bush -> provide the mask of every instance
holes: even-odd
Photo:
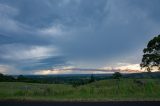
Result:
[[[1,72],[0,75],[0,77],[3,77],[4,76]]]
[[[15,81],[14,77],[10,76],[4,75],[0,73],[0,81],[7,81],[5,82],[10,81]]]
[[[90,83],[95,81],[94,75],[92,74],[90,78],[90,82],[89,80]]]
[[[122,74],[119,72],[115,72],[112,77],[114,78],[112,79],[118,79],[122,78]]]
[[[73,83],[72,81],[72,86],[76,88],[77,87],[81,85],[83,85],[81,81],[74,81]]]

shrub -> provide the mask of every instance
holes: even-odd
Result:
[[[119,72],[115,72],[112,77],[114,78],[112,79],[118,79],[122,78],[122,74]]]
[[[0,77],[3,77],[4,76],[1,72],[0,75]]]
[[[95,81],[94,75],[92,74],[90,78],[90,82],[89,80],[90,83]]]

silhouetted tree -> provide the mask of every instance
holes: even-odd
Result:
[[[0,75],[0,81],[15,81],[14,77],[13,76],[3,75],[1,72]]]
[[[1,72],[0,75],[0,77],[3,77],[4,76]]]
[[[155,37],[151,40],[149,42],[147,46],[147,48],[144,48],[143,53],[144,53],[141,64],[140,65],[142,69],[143,69],[143,68],[149,72],[151,72],[151,70],[156,69],[160,70],[160,35],[159,35]]]
[[[112,79],[120,79],[122,76],[123,75],[119,72],[115,72],[112,77],[114,78]]]
[[[22,81],[26,79],[23,75],[19,75],[17,79],[21,81]]]
[[[95,80],[93,73],[90,78],[90,82],[94,82]]]

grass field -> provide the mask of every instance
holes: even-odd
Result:
[[[79,100],[93,100],[91,101],[97,100],[95,101],[114,100],[160,100],[160,79],[122,79],[118,80],[114,79],[111,79],[107,80],[97,81],[89,84],[83,85],[76,87],[71,86],[73,85],[57,84],[39,84],[31,83],[11,82],[0,82],[0,100],[12,99],[23,100],[51,100],[59,101],[72,100],[70,101]]]

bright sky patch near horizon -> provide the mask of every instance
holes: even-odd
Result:
[[[94,69],[118,70],[123,70],[127,69],[132,70],[138,70],[140,69],[138,64],[141,62],[143,48],[146,47],[149,40],[160,33],[160,0],[0,0],[0,72],[7,74],[59,74],[67,73],[71,74],[78,73],[104,73],[104,71],[97,71]],[[81,69],[75,72],[74,68]],[[83,69],[92,69],[87,71]]]

